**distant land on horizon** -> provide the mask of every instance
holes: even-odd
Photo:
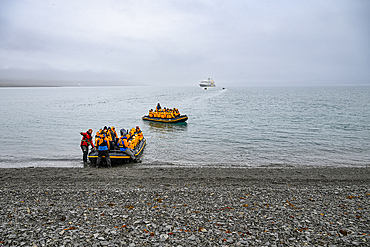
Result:
[[[110,80],[105,81],[91,80],[92,81],[72,80],[55,80],[17,79],[0,79],[0,88],[9,87],[75,87],[114,86],[151,86],[148,84],[135,82],[113,81],[115,80],[109,81]],[[296,81],[278,81],[274,82],[264,81],[250,81],[246,84],[240,83],[230,83],[220,87],[228,86],[235,87],[273,87],[310,86],[366,86],[370,86],[370,80],[354,80],[349,82],[347,81],[334,81],[336,80],[328,81],[323,81],[319,80],[315,81],[303,80],[298,80]],[[195,86],[199,87],[197,83],[188,86]]]
[[[0,79],[0,87],[66,87],[93,86],[137,86],[138,84],[129,83],[114,81],[105,81],[107,82],[101,81],[68,81],[46,80],[12,80]],[[140,84],[139,86],[144,86],[144,84]]]

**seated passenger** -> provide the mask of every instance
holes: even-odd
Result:
[[[118,136],[114,126],[111,127],[113,141],[116,143],[118,138]]]
[[[140,126],[136,126],[136,132],[138,136],[139,141],[141,141],[143,138],[143,134],[140,128],[138,127]]]
[[[135,134],[136,129],[133,127],[130,131],[130,135],[132,138]]]
[[[139,141],[143,140],[143,133],[141,131],[138,135]]]
[[[109,126],[106,131],[106,136],[109,141],[110,145],[110,149],[114,149],[113,139],[111,129]]]
[[[118,141],[118,145],[121,151],[125,153],[130,156],[130,158],[136,163],[140,161],[135,157],[133,150],[129,148],[129,144],[126,136],[121,136]]]
[[[154,117],[154,114],[152,109],[150,109],[149,112],[149,117]]]

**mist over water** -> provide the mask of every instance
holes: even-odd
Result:
[[[92,128],[94,133],[104,126],[115,126],[118,131],[122,128],[127,129],[138,125],[142,129],[147,142],[140,166],[204,166],[249,167],[332,166],[370,166],[370,87],[286,87],[232,88],[222,89],[217,87],[206,90],[195,87],[57,87],[55,88],[0,88],[2,138],[0,162],[0,167],[54,166],[59,167],[82,167],[82,154],[79,146],[81,138],[80,132]],[[189,119],[186,124],[166,124],[147,122],[140,118],[155,106],[159,101],[163,107],[178,108],[182,114],[188,115]]]

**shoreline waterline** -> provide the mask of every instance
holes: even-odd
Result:
[[[204,178],[211,179],[238,179],[242,182],[248,182],[248,178],[255,180],[271,181],[278,180],[285,181],[293,179],[297,181],[307,181],[311,180],[326,181],[366,181],[370,180],[370,170],[366,167],[224,167],[180,167],[158,166],[151,167],[147,166],[136,166],[136,164],[131,164],[124,166],[118,166],[111,168],[99,168],[99,169],[88,167],[83,168],[77,167],[38,167],[16,168],[0,168],[1,173],[0,178],[2,182],[13,183],[17,180],[30,181],[35,178],[34,182],[43,183],[49,182],[52,183],[54,179],[63,178],[67,181],[77,179],[83,182],[87,177],[90,182],[91,179],[102,180],[109,180],[114,184],[113,178],[126,178],[134,181],[136,179],[144,179],[148,181],[155,180],[160,177],[176,181],[189,179],[200,180]]]

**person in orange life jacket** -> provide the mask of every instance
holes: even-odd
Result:
[[[138,127],[140,126],[136,126],[136,132],[138,135],[139,140],[140,142],[143,138],[143,134],[140,128]]]
[[[161,111],[160,112],[160,118],[166,118],[166,108],[165,108]]]
[[[118,145],[121,151],[125,153],[130,156],[132,160],[136,163],[140,162],[135,156],[133,150],[129,148],[128,147],[127,137],[124,135],[123,135],[119,138],[118,143]]]
[[[108,127],[107,132],[106,130],[106,135],[110,143],[110,148],[113,149],[115,148],[115,139],[113,135],[114,134],[111,128],[112,127]]]
[[[153,109],[150,109],[149,111],[149,115],[147,116],[151,117],[154,117]]]
[[[111,127],[112,137],[114,142],[117,143],[118,136],[114,126]]]
[[[110,141],[110,145],[112,140],[111,137],[110,132],[110,128],[109,128],[106,126],[105,125],[101,133],[104,134],[105,134],[106,138]]]
[[[156,111],[159,111],[161,108],[161,106],[159,102],[156,107]]]
[[[173,118],[174,117],[171,111],[169,109],[166,113],[166,118]]]
[[[102,134],[100,134],[96,140],[96,142],[95,146],[97,147],[98,155],[96,166],[97,168],[99,167],[103,154],[105,157],[108,167],[111,167],[111,162],[109,154],[109,150],[110,146],[109,140],[103,132]]]
[[[176,117],[180,115],[180,114],[177,108],[174,108],[174,116]]]
[[[95,148],[92,139],[92,134],[93,130],[91,129],[90,129],[86,132],[81,132],[79,133],[83,136],[81,142],[80,146],[82,150],[83,154],[83,159],[84,165],[87,165],[87,158],[89,149],[89,145],[91,145],[93,149]]]
[[[100,130],[96,132],[95,137],[94,141],[95,139],[95,143],[97,143],[97,138],[98,140],[101,133],[102,133],[102,129],[100,129]]]
[[[107,134],[108,130],[107,126],[104,126],[104,127],[101,133],[103,134]]]

